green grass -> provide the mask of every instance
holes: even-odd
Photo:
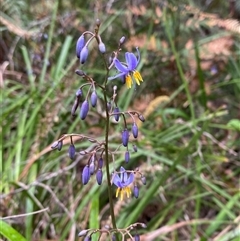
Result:
[[[108,56],[115,49],[121,36],[125,35],[129,40],[119,56],[124,60],[124,52],[133,50],[140,44],[141,60],[139,68],[144,80],[142,84],[130,90],[125,89],[117,79],[109,83],[110,93],[114,84],[118,86],[118,104],[121,110],[139,110],[143,112],[151,107],[151,101],[162,95],[169,95],[169,101],[160,104],[149,113],[140,129],[141,136],[134,142],[138,147],[138,152],[134,153],[130,144],[131,160],[126,167],[130,169],[139,168],[147,177],[146,187],[139,182],[140,194],[138,199],[132,198],[122,202],[114,198],[117,226],[122,228],[135,222],[145,222],[148,228],[139,230],[143,240],[218,240],[222,241],[237,240],[240,235],[238,227],[240,206],[238,161],[239,157],[239,137],[240,133],[239,110],[240,92],[239,37],[216,26],[208,26],[207,20],[203,23],[194,15],[177,11],[165,2],[160,6],[161,14],[155,11],[158,6],[155,1],[136,3],[114,2],[110,12],[104,12],[107,6],[101,2],[97,13],[94,1],[82,1],[74,2],[52,1],[42,7],[38,2],[35,7],[22,1],[15,5],[9,0],[5,0],[2,11],[8,20],[23,28],[36,31],[38,35],[28,38],[19,37],[5,25],[1,26],[2,43],[7,51],[13,51],[13,59],[6,56],[4,60],[10,62],[4,75],[4,85],[1,91],[1,142],[1,217],[2,215],[0,235],[3,240],[79,240],[76,235],[82,229],[103,227],[109,220],[109,210],[107,196],[106,175],[100,188],[95,181],[95,176],[85,187],[81,183],[81,172],[87,160],[81,156],[72,162],[67,155],[68,144],[64,145],[61,151],[50,151],[49,146],[62,135],[68,133],[77,133],[94,136],[99,140],[104,139],[103,95],[99,94],[100,105],[96,112],[91,109],[89,118],[84,122],[77,118],[72,120],[70,113],[76,91],[84,81],[73,72],[80,67],[100,83],[104,81],[104,66],[97,54],[95,44],[91,45],[88,63],[81,67],[75,55],[75,42],[84,30],[94,30],[94,20],[97,16],[102,20],[101,36],[107,47]],[[205,44],[225,36],[231,36],[233,44],[229,55],[220,54],[208,59],[209,67],[203,67],[202,51]],[[124,126],[111,123],[110,149],[115,150],[120,144],[120,133]],[[227,4],[223,2],[209,8],[195,5],[200,10],[211,14]],[[115,157],[115,166],[123,166],[125,149],[121,147]],[[93,148],[94,142],[75,142],[78,151]],[[193,41],[192,49],[186,49],[186,44],[189,39]],[[194,20],[196,25],[186,26],[187,20]],[[217,69],[217,73],[211,75],[211,69],[214,65]],[[190,2],[180,1],[179,9]],[[223,18],[229,17],[226,9],[222,14]],[[152,48],[148,47],[151,40],[156,44]],[[20,15],[17,23],[16,12]],[[148,238],[155,232],[154,238]],[[109,168],[113,171],[113,163]],[[195,60],[195,70],[192,64]]]

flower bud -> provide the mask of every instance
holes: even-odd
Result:
[[[125,154],[125,162],[128,163],[130,159],[130,155],[129,151],[126,151]]]
[[[118,107],[115,107],[113,112],[115,113],[114,116],[115,120],[118,121],[119,121],[119,115],[120,117],[119,113],[118,115],[119,109]]]
[[[132,131],[134,138],[137,138],[138,136],[138,128],[135,122],[134,122],[132,126]]]
[[[109,102],[111,101],[107,102],[107,110],[110,111],[111,109],[111,102]]]
[[[91,99],[90,97],[91,101],[92,108],[93,107],[95,107],[96,106],[98,97],[97,96],[96,91],[93,91],[91,95]]]
[[[99,51],[103,54],[106,52],[106,48],[104,43],[102,42],[100,42],[98,46],[99,47]]]
[[[135,184],[133,191],[134,197],[137,198],[139,197],[139,189]]]
[[[73,160],[75,156],[76,150],[75,151],[75,146],[72,144],[70,144],[68,151],[68,152],[70,159],[72,159]]]
[[[142,175],[141,180],[144,186],[145,184],[146,186],[146,178],[147,177],[143,176]]]
[[[102,181],[103,175],[102,169],[98,169],[97,173],[96,174],[96,178],[98,185],[101,185]]]
[[[62,140],[58,142],[57,149],[60,151],[61,150],[63,145],[63,141]]]
[[[124,129],[123,133],[122,131],[122,140],[123,146],[127,147],[129,139],[129,133],[127,129]]]
[[[125,36],[122,36],[119,41],[120,44],[123,44],[125,40]]]
[[[134,144],[133,143],[133,148],[134,152],[137,152],[138,150],[136,145]]]
[[[91,236],[86,236],[83,241],[91,241],[92,240]]]
[[[90,174],[93,175],[95,170],[95,165],[93,160],[92,159],[89,166]]]
[[[85,44],[85,42],[84,35],[81,35],[78,40],[76,46],[76,52],[77,58],[80,58],[80,54]]]
[[[145,122],[145,117],[144,119],[143,115],[139,115],[138,117],[140,121]]]
[[[85,76],[86,75],[83,71],[78,69],[78,70],[75,71],[76,74],[80,76]]]
[[[79,88],[76,92],[76,97],[78,97],[78,98],[82,96],[82,90],[80,89]]]
[[[58,146],[58,141],[55,141],[51,146],[52,149],[56,149]]]
[[[88,230],[83,230],[78,233],[78,237],[80,237],[85,236],[88,232]]]
[[[112,234],[111,239],[111,241],[116,241],[116,235],[114,234]]]
[[[87,100],[85,100],[82,104],[80,111],[80,117],[83,121],[85,119],[88,113],[89,109],[89,105]]]
[[[80,63],[83,64],[85,63],[88,57],[88,47],[86,46],[85,45],[81,51],[80,56]]]
[[[103,158],[101,156],[98,161],[98,167],[101,169],[103,166]]]
[[[80,99],[76,98],[72,107],[71,111],[71,115],[74,116],[75,116],[75,113],[79,105],[79,100]]]
[[[141,227],[143,228],[147,228],[147,225],[145,223],[141,223]]]
[[[135,234],[134,239],[136,241],[140,241],[140,237],[139,234]]]
[[[82,181],[83,185],[86,185],[90,179],[90,172],[89,167],[90,166],[86,165],[83,170],[82,175]]]
[[[96,19],[96,25],[99,27],[101,23],[100,19]]]

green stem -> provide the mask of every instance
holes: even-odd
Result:
[[[112,193],[111,182],[110,168],[108,167],[110,166],[108,146],[109,142],[109,134],[110,118],[108,110],[107,102],[108,104],[107,97],[107,80],[109,75],[109,71],[107,63],[104,57],[103,55],[103,57],[106,69],[106,76],[104,84],[104,91],[103,89],[105,107],[106,115],[106,120],[105,139],[105,150],[106,164],[106,168],[108,192],[109,201],[110,209],[110,213],[112,221],[113,228],[116,229],[117,229],[114,211],[113,197]]]

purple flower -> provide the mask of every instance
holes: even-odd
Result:
[[[125,57],[126,63],[122,63],[116,58],[114,61],[115,67],[119,72],[118,74],[112,77],[108,78],[108,80],[112,80],[116,78],[123,78],[124,80],[125,83],[126,81],[127,88],[131,88],[133,82],[132,79],[132,75],[138,85],[140,85],[140,81],[143,81],[141,74],[136,69],[137,65],[139,64],[140,58],[140,54],[138,50],[138,48],[136,48],[138,53],[138,59],[133,53],[127,52],[125,53]]]
[[[134,179],[134,174],[132,173],[130,173],[129,177],[126,171],[122,166],[120,169],[120,174],[113,174],[113,180],[112,180],[115,186],[116,184],[117,188],[116,195],[117,198],[120,192],[120,199],[123,200],[123,197],[126,192],[126,194],[129,199],[131,192],[131,190],[129,186],[133,183]]]

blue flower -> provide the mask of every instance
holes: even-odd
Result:
[[[120,198],[122,201],[125,193],[129,199],[131,192],[130,184],[131,185],[133,183],[134,179],[134,174],[132,173],[130,173],[129,177],[126,171],[122,166],[120,169],[120,175],[118,174],[113,174],[113,183],[117,186],[116,197],[118,197],[120,192]]]
[[[116,58],[114,61],[115,67],[119,72],[117,75],[112,77],[108,78],[108,80],[112,80],[116,78],[123,78],[126,83],[127,87],[127,88],[131,88],[131,87],[133,83],[132,77],[133,77],[137,84],[140,85],[140,81],[142,82],[143,80],[141,74],[136,69],[137,65],[138,66],[140,59],[140,54],[138,50],[138,48],[136,48],[138,53],[138,59],[133,53],[127,52],[125,53],[125,57],[126,63],[122,63]]]

